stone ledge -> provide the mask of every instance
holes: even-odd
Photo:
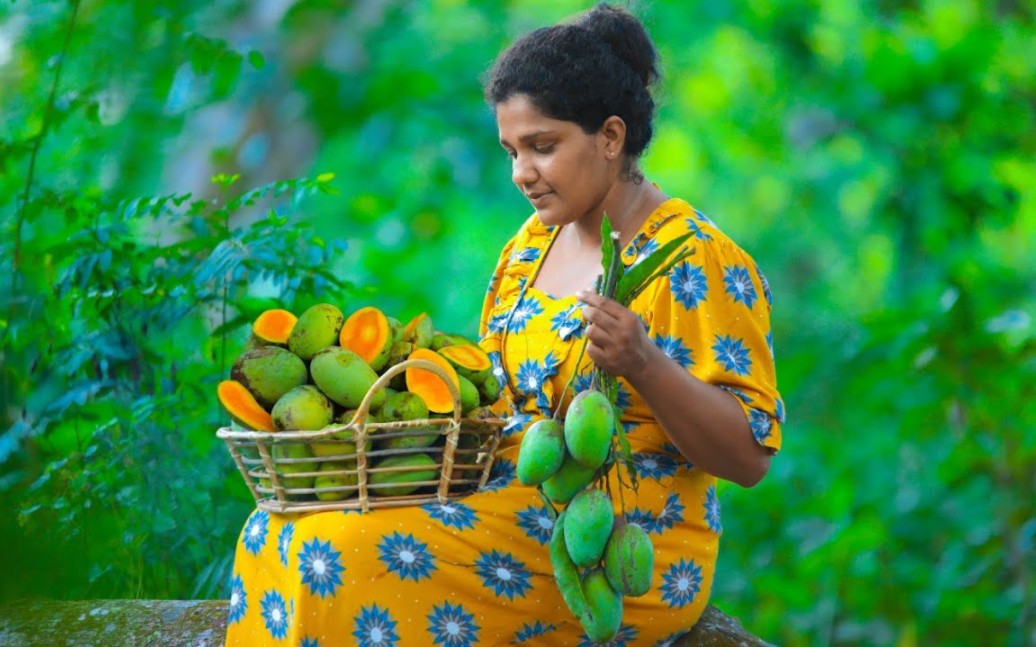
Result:
[[[7,647],[72,647],[96,646],[111,647],[212,647],[224,645],[227,621],[227,600],[182,601],[178,600],[96,600],[64,601],[43,599],[17,601],[0,604],[0,645]],[[745,631],[739,622],[710,605],[692,632],[673,647],[770,647],[766,643]]]

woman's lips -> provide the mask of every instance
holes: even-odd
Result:
[[[532,205],[538,208],[542,206],[553,194],[552,192],[546,192],[544,193],[532,194],[528,194],[527,197]]]

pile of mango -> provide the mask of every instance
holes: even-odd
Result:
[[[537,486],[553,505],[563,509],[555,520],[549,551],[557,586],[570,610],[580,621],[589,638],[597,642],[609,642],[621,626],[624,596],[635,597],[643,595],[650,589],[654,560],[653,545],[648,535],[640,526],[626,523],[624,515],[615,515],[611,496],[595,484],[605,482],[607,473],[614,463],[610,461],[613,434],[616,424],[615,411],[607,396],[596,390],[587,390],[575,395],[563,421],[550,417],[537,421],[525,432],[519,451],[515,475],[524,485]]]
[[[358,494],[358,465],[355,426],[342,428],[355,420],[357,410],[378,378],[406,359],[433,361],[459,390],[463,418],[490,418],[488,406],[498,399],[501,387],[486,353],[472,341],[460,335],[437,331],[427,314],[419,315],[405,324],[373,307],[363,307],[346,317],[337,306],[321,302],[297,316],[283,309],[266,310],[253,322],[251,338],[232,367],[230,379],[218,384],[218,398],[235,423],[245,429],[276,433],[269,445],[279,484],[291,499],[341,500]],[[440,474],[444,427],[432,424],[424,428],[369,427],[364,450],[369,471],[368,491],[372,496],[405,495],[424,489],[432,492]],[[454,416],[455,400],[441,377],[431,371],[408,365],[370,396],[366,423],[392,423]],[[277,442],[276,432],[329,430],[338,427],[317,442]],[[456,462],[475,455],[482,437],[461,433]],[[454,479],[473,479],[480,473],[477,469],[455,470]],[[273,484],[268,475],[260,479],[260,493],[271,494]]]

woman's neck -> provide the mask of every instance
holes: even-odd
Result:
[[[666,199],[665,195],[651,183],[645,181],[640,183],[626,182],[617,182],[601,202],[601,209],[573,223],[570,234],[580,246],[599,248],[601,243],[600,231],[604,214],[607,214],[613,230],[620,232],[620,243],[623,248],[628,244],[649,214]]]

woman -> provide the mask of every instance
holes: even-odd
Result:
[[[603,4],[570,23],[534,31],[503,52],[490,74],[485,93],[496,115],[500,142],[512,161],[512,179],[536,210],[505,247],[489,287],[481,319],[481,341],[508,385],[495,409],[509,420],[491,480],[483,490],[450,504],[356,513],[321,513],[292,517],[256,512],[250,517],[237,550],[227,644],[404,645],[591,644],[557,592],[546,547],[553,523],[535,490],[518,484],[513,471],[523,430],[587,387],[593,364],[620,378],[619,403],[634,456],[639,486],[615,497],[616,510],[649,532],[656,551],[652,589],[643,597],[626,599],[622,626],[612,644],[665,645],[694,626],[708,600],[721,530],[715,487],[717,476],[750,487],[762,479],[779,444],[783,411],[777,390],[770,342],[768,286],[751,258],[700,213],[644,179],[636,164],[651,137],[654,105],[649,90],[657,75],[655,49],[636,18]],[[696,253],[650,286],[627,308],[589,292],[600,270],[600,228],[604,212],[619,234],[627,267],[676,237],[691,232]],[[612,492],[620,487],[612,469]]]

